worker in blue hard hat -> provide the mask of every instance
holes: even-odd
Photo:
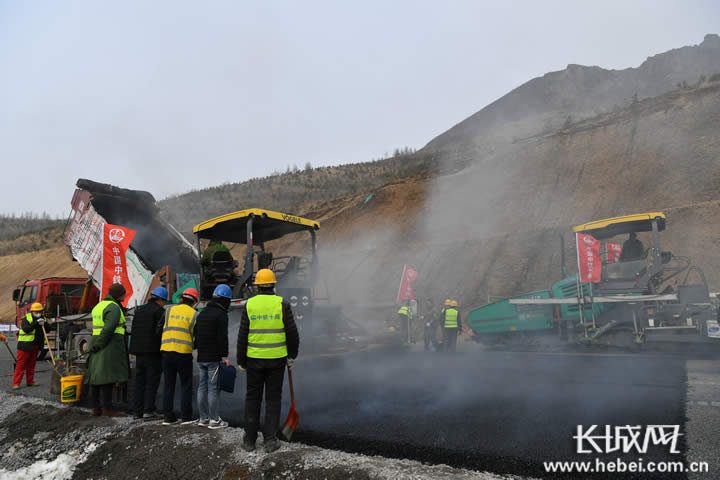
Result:
[[[157,418],[156,409],[156,397],[159,386],[162,370],[160,349],[164,315],[164,306],[170,297],[168,291],[165,287],[159,286],[152,291],[147,303],[136,308],[132,324],[132,328],[129,352],[136,356],[136,373],[134,399],[135,418],[140,420],[146,418]]]
[[[197,359],[199,374],[199,381],[197,393],[197,403],[199,414],[198,425],[214,429],[220,429],[228,426],[228,422],[221,419],[219,415],[220,383],[220,367],[223,362],[229,368],[228,351],[228,311],[231,300],[231,288],[227,285],[221,284],[215,288],[212,299],[204,310],[198,315],[194,333],[194,344],[197,350]]]

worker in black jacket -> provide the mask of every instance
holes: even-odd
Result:
[[[194,344],[197,351],[197,359],[199,371],[199,382],[197,394],[197,402],[199,414],[199,426],[205,426],[211,429],[218,429],[228,427],[228,422],[221,419],[219,415],[219,405],[220,391],[219,387],[220,367],[221,362],[229,367],[228,352],[228,310],[231,299],[231,288],[227,285],[221,284],[215,288],[212,299],[203,311],[199,313],[194,332]]]
[[[263,392],[265,392],[266,404],[263,433],[265,452],[271,452],[280,447],[276,435],[279,427],[282,389],[285,367],[291,370],[299,348],[299,336],[290,304],[274,293],[276,279],[274,273],[268,269],[262,269],[257,272],[255,282],[258,287],[258,294],[248,300],[241,307],[241,321],[238,334],[237,347],[237,360],[241,371],[246,371],[247,379],[245,410],[245,435],[242,446],[245,451],[253,451],[256,443]]]
[[[135,419],[156,418],[156,398],[162,372],[160,351],[162,330],[165,311],[164,307],[169,297],[168,290],[163,287],[157,287],[152,292],[149,302],[136,308],[132,324],[132,331],[129,351],[136,356],[136,373],[134,399]]]

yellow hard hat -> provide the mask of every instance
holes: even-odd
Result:
[[[36,302],[32,304],[30,310],[32,312],[42,312],[44,309],[43,305],[40,303]]]
[[[448,299],[445,299],[444,304],[446,306],[452,306],[452,300]]]
[[[454,300],[451,300],[451,302],[450,306],[455,307],[459,306],[458,305],[458,302]]]
[[[271,285],[276,283],[276,279],[275,275],[273,271],[269,269],[262,269],[257,272],[254,284],[257,285]]]

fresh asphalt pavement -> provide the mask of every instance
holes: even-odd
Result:
[[[298,360],[294,371],[297,407],[301,423],[293,439],[318,446],[373,455],[413,459],[499,473],[546,477],[542,461],[613,459],[618,455],[577,455],[574,438],[578,426],[671,425],[681,426],[680,454],[669,454],[667,446],[651,447],[646,455],[630,454],[628,460],[643,457],[644,461],[709,461],[711,473],[689,478],[714,478],[720,446],[716,432],[720,426],[720,359],[654,354],[491,352],[470,348],[454,355],[409,351],[371,351]],[[221,415],[233,425],[242,426],[244,378],[240,373],[235,394],[221,394]],[[37,379],[43,386],[18,390],[19,395],[49,396],[50,367],[41,362]],[[3,346],[0,357],[0,388],[10,391],[12,361]],[[287,412],[288,397],[286,381],[283,415]]]

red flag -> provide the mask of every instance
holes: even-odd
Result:
[[[126,252],[136,233],[135,231],[121,226],[113,225],[105,223],[103,227],[103,267],[101,299],[105,297],[111,285],[115,283],[120,283],[126,288],[126,299],[123,303],[124,307],[132,295],[133,289],[128,277],[126,265]]]
[[[614,263],[619,261],[620,256],[622,249],[621,245],[610,243],[606,243],[607,253],[607,263]]]
[[[412,287],[412,282],[418,277],[418,272],[413,269],[407,265],[404,265],[403,271],[397,298],[396,302],[401,303],[409,299],[414,300],[414,291]]]
[[[602,268],[601,259],[599,251],[600,246],[600,242],[590,235],[586,234],[576,233],[576,243],[578,259],[578,269],[581,282],[591,282],[595,283],[600,281]]]

